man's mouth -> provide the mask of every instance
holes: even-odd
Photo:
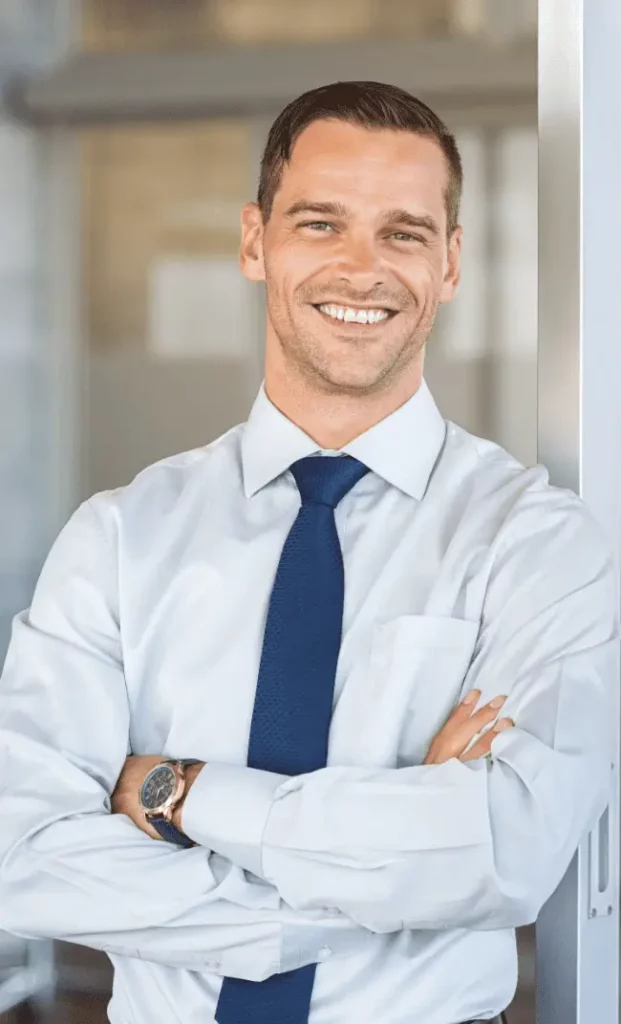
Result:
[[[396,315],[394,310],[380,307],[374,308],[367,308],[339,305],[329,303],[325,304],[317,304],[313,307],[323,314],[333,320],[357,324],[372,325],[386,321]]]

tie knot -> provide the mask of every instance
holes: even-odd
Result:
[[[345,495],[368,471],[368,467],[352,457],[347,456],[309,456],[296,461],[290,468],[298,487],[303,504],[308,503],[324,504],[334,509]]]

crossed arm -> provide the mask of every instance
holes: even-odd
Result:
[[[408,928],[507,928],[530,922],[561,879],[586,827],[593,825],[608,802],[611,709],[618,663],[615,572],[606,552],[587,534],[582,557],[583,524],[576,519],[574,534],[541,539],[557,558],[572,550],[572,567],[552,582],[525,566],[509,601],[492,577],[486,610],[494,629],[485,629],[466,681],[490,697],[501,690],[510,695],[505,708],[517,725],[494,739],[494,762],[457,760],[390,770],[332,766],[292,779],[238,765],[208,764],[197,773],[178,823],[199,845],[187,851],[151,839],[124,813],[112,814],[111,798],[126,763],[129,716],[109,574],[112,554],[101,522],[89,502],[76,513],[55,544],[41,576],[30,611],[16,618],[0,694],[0,928],[27,937],[54,937],[194,970],[217,961],[220,973],[255,980],[317,960],[324,943],[345,957],[375,939],[373,933]]]
[[[471,745],[481,731],[492,724],[507,697],[503,696],[494,697],[493,701],[475,710],[475,705],[481,695],[477,689],[471,691],[457,707],[432,742],[424,760],[424,764],[441,764],[455,757],[467,762],[490,753],[492,743],[498,733],[514,725],[511,719],[502,718]],[[163,839],[147,820],[140,806],[140,791],[149,771],[164,760],[163,755],[151,755],[131,755],[127,757],[111,798],[111,813],[122,813],[131,819],[135,825],[156,841]],[[179,832],[183,832],[183,812],[186,800],[193,785],[206,763],[200,762],[186,766],[184,794],[172,812],[172,822]]]

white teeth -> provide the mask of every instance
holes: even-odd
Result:
[[[337,307],[333,305],[320,305],[319,309],[324,313],[335,319],[364,324],[366,323],[373,324],[388,318],[388,311],[380,309],[373,310],[361,309],[357,309],[350,307]]]

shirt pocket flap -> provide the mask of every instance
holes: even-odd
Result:
[[[479,630],[479,623],[456,618],[421,615],[406,615],[375,626],[372,633],[368,657],[363,665],[357,665],[344,686],[332,719],[329,749],[329,763],[390,767],[395,767],[410,756],[409,750],[404,750],[404,741],[416,751],[421,747],[434,723],[447,711],[442,724],[459,698],[459,692],[469,667]],[[425,754],[434,732],[425,746]]]
[[[423,615],[404,615],[375,627],[375,635],[380,644],[387,642],[414,652],[418,648],[431,647],[456,648],[472,652],[479,630],[479,623],[458,618]]]

